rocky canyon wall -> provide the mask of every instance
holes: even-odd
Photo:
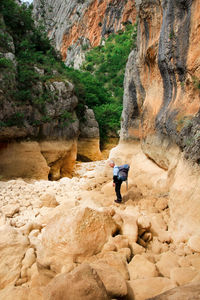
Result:
[[[163,188],[170,193],[171,228],[177,232],[190,234],[199,232],[199,215],[200,207],[199,200],[200,186],[199,182],[200,136],[200,49],[198,45],[198,38],[200,34],[200,4],[198,0],[188,1],[173,1],[169,0],[161,1],[142,0],[136,2],[138,13],[138,51],[131,52],[127,65],[125,81],[124,106],[122,117],[121,143],[140,140],[142,150],[146,157],[153,161],[156,167],[161,170],[160,178],[164,178],[161,174],[166,173]],[[159,185],[155,185],[156,177],[149,178],[149,174],[144,181],[147,186],[150,178],[151,185],[158,189]],[[140,167],[146,174],[151,170]]]
[[[52,76],[50,77],[45,65],[42,66],[34,65],[30,61],[30,68],[21,69],[24,62],[18,61],[19,49],[15,45],[20,43],[14,31],[9,30],[2,14],[0,18],[1,27],[0,32],[2,39],[0,43],[0,154],[0,175],[1,179],[7,179],[20,177],[24,178],[45,179],[51,179],[56,180],[65,176],[71,176],[77,156],[77,141],[80,134],[86,139],[85,144],[83,140],[84,156],[89,160],[98,159],[101,154],[99,148],[99,128],[92,111],[86,108],[82,116],[85,122],[79,122],[77,115],[78,98],[76,97],[73,84],[64,77],[60,75],[56,67],[52,71]],[[95,144],[93,151],[87,145],[87,138],[91,144],[93,140]],[[26,79],[32,73],[32,78]],[[90,149],[87,154],[88,147]],[[26,86],[24,87],[21,82]]]
[[[50,0],[46,1],[40,0],[34,0],[34,15],[36,16],[36,20],[41,20],[44,24],[50,38],[54,43],[56,48],[61,54],[63,59],[68,66],[72,66],[75,68],[79,68],[85,56],[85,52],[89,48],[97,46],[102,42],[103,38],[107,38],[110,33],[114,33],[123,28],[126,23],[135,23],[136,17],[135,2],[128,0],[121,1],[117,0],[101,1],[103,0],[89,0],[85,1],[79,0],[56,1]]]

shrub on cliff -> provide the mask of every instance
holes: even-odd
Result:
[[[134,26],[129,24],[126,27],[124,31],[120,31],[116,34],[111,34],[105,42],[104,46],[99,46],[92,49],[86,56],[86,61],[83,65],[83,69],[91,72],[100,83],[103,86],[108,89],[119,103],[122,103],[123,93],[123,85],[125,69],[126,63],[130,52],[132,48],[136,46],[136,37],[137,25],[135,24]]]
[[[39,113],[36,114],[43,116],[36,120],[32,117],[29,117],[25,114],[20,115],[16,112],[13,116],[11,111],[2,121],[1,119],[0,126],[22,126],[27,122],[33,126],[37,126],[42,123],[50,121],[50,117],[46,115],[46,104],[52,100],[52,96],[56,101],[56,94],[52,92],[51,94],[48,92],[47,83],[55,80],[59,81],[66,80],[66,75],[64,75],[65,67],[52,46],[43,28],[41,27],[36,27],[32,18],[32,7],[26,4],[19,5],[13,0],[0,0],[0,14],[4,17],[0,19],[2,31],[0,32],[3,39],[0,44],[0,49],[2,53],[7,52],[13,52],[13,47],[10,47],[9,43],[14,43],[15,54],[15,58],[17,62],[17,68],[12,70],[12,60],[0,56],[0,67],[2,72],[4,67],[4,69],[9,69],[9,71],[13,71],[13,75],[16,81],[16,84],[14,88],[8,88],[10,80],[8,82],[8,86],[6,88],[6,77],[7,76],[4,71],[3,79],[6,98],[13,102],[12,106],[16,108],[16,111],[24,109],[24,105],[28,104],[36,108]],[[58,121],[63,124],[63,116],[61,114],[57,116]]]
[[[99,125],[101,145],[105,142],[108,136],[112,135],[116,136],[118,131],[120,128],[120,119],[122,111],[123,87],[125,68],[129,53],[136,44],[136,33],[137,29],[136,26],[128,25],[125,29],[125,31],[121,31],[116,34],[111,34],[105,42],[104,46],[97,46],[87,53],[85,62],[80,71],[67,68],[67,74],[74,83],[76,87],[76,90],[80,103],[85,104],[94,110],[96,119]],[[81,108],[81,104],[79,104],[79,108]],[[79,116],[83,115],[81,112]]]

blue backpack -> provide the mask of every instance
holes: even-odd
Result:
[[[131,167],[127,164],[125,164],[123,165],[118,167],[119,169],[118,175],[118,179],[122,181],[127,181],[129,169]]]

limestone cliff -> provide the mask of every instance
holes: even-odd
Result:
[[[200,126],[199,122],[200,94],[200,70],[198,38],[200,32],[199,25],[199,5],[198,1],[169,1],[137,1],[137,6],[139,18],[138,31],[138,52],[130,55],[126,73],[123,120],[122,127],[122,139],[138,137],[138,126],[137,117],[141,118],[141,128],[139,136],[141,137],[143,149],[157,164],[166,169],[169,167],[169,162],[166,157],[163,162],[159,161],[156,151],[151,151],[152,145],[159,140],[164,148],[169,147],[170,144],[175,143],[184,151],[186,157],[199,164],[200,154]],[[126,108],[131,105],[131,110]]]
[[[154,162],[154,167],[149,168],[144,159],[137,163],[137,156],[133,157],[133,166],[136,177],[138,165],[140,171],[138,175],[143,181],[144,187],[149,186],[169,193],[170,197],[169,205],[171,216],[169,226],[179,240],[187,239],[187,235],[199,232],[199,187],[200,137],[200,50],[198,42],[200,31],[200,4],[198,0],[188,1],[176,1],[172,0],[158,1],[143,0],[136,2],[138,14],[138,50],[131,53],[127,64],[125,81],[124,106],[122,117],[121,143],[140,140],[142,149],[147,158]],[[157,171],[153,171],[153,170],[157,165]],[[140,174],[146,173],[146,177]],[[157,172],[161,175],[157,176]],[[179,237],[175,234],[179,233]]]
[[[135,23],[136,15],[135,5],[134,1],[128,0],[121,1],[117,0],[101,1],[103,0],[72,0],[63,1],[61,0],[56,1],[50,0],[46,1],[40,0],[34,0],[34,13],[36,17],[36,20],[42,20],[44,23],[50,37],[53,41],[57,50],[61,52],[63,60],[65,61],[67,65],[72,65],[78,69],[84,59],[85,52],[88,48],[100,45],[103,39],[107,37],[110,33],[116,32],[123,28],[124,24],[129,23]]]
[[[22,56],[19,51],[20,38],[15,33],[15,29],[8,26],[10,24],[7,17],[6,22],[1,14],[0,19],[1,26],[0,33],[1,37],[0,46],[0,152],[0,175],[3,179],[21,177],[41,179],[58,179],[64,176],[71,176],[77,155],[77,142],[80,130],[85,131],[85,135],[88,139],[93,138],[95,133],[95,156],[90,152],[90,159],[97,158],[96,153],[99,149],[99,132],[98,125],[93,114],[90,119],[94,127],[92,133],[89,129],[92,125],[88,123],[83,124],[79,124],[77,113],[78,98],[76,97],[73,84],[64,76],[60,74],[56,66],[52,70],[47,70],[48,66],[44,64],[35,64],[30,60],[28,67],[26,65],[26,59],[22,60]],[[30,53],[29,50],[24,49],[25,56]],[[35,51],[31,55],[41,55]]]

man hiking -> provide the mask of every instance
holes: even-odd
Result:
[[[120,166],[116,166],[113,160],[110,160],[109,165],[109,166],[113,168],[113,185],[115,188],[115,190],[117,198],[118,199],[114,200],[116,203],[120,203],[122,202],[122,198],[120,190],[121,189],[121,185],[123,181],[127,181],[129,168],[130,168],[128,164],[127,164]]]

